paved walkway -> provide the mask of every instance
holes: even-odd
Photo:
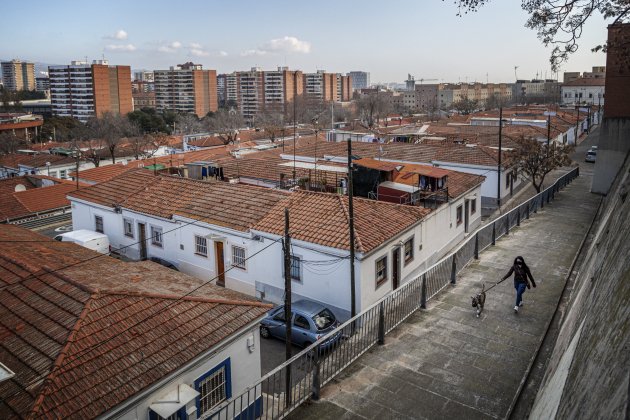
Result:
[[[597,208],[599,197],[589,193],[591,182],[590,171],[556,195],[556,200],[504,237],[461,272],[457,285],[448,289],[430,302],[427,310],[417,312],[387,337],[385,345],[373,348],[322,390],[322,399],[300,407],[291,417],[295,419],[384,419],[452,418],[483,419],[506,417],[553,314],[564,285],[568,271]],[[508,279],[488,293],[484,312],[480,318],[475,317],[469,298],[485,283],[487,287],[506,273],[517,255],[523,255],[531,269],[539,287],[525,292],[524,306],[517,315],[513,311],[515,296],[512,280]]]

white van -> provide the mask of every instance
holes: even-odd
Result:
[[[107,235],[89,230],[77,230],[58,235],[53,239],[64,242],[72,242],[103,254],[110,254],[110,244]]]

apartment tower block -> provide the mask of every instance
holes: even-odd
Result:
[[[51,96],[51,105],[53,115],[76,118],[83,122],[94,116],[100,117],[107,112],[124,115],[132,111],[133,107],[131,84],[131,71],[129,66],[110,66],[106,60],[96,60],[90,65],[85,62],[73,61],[70,66],[49,66],[49,77]]]
[[[27,90],[32,91],[36,89],[36,85],[34,63],[27,62],[23,62],[19,60],[14,60],[1,63],[2,77],[4,88],[10,91],[14,91]]]
[[[154,75],[155,101],[157,110],[171,110],[179,112],[193,113],[202,118],[209,112],[216,112],[218,108],[217,87],[217,79],[216,70],[203,70],[202,65],[190,62],[165,70],[155,70]]]

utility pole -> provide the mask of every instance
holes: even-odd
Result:
[[[580,119],[579,121],[580,116],[580,112],[579,103],[577,106],[577,117],[575,131],[575,143],[576,147],[578,143],[579,129],[579,125]]]
[[[76,188],[78,191],[79,187],[79,162],[80,150],[77,143],[75,152],[76,158],[76,171],[75,169],[76,175]]]
[[[499,109],[499,140],[498,161],[498,165],[497,169],[498,169],[497,192],[497,204],[500,209],[501,203],[501,169],[502,147],[502,106]]]
[[[547,131],[547,152],[549,152],[550,143],[551,129],[550,117],[551,118],[550,112],[547,119],[547,126],[548,130]]]
[[[289,209],[285,207],[285,232],[283,244],[284,258],[285,295],[284,300],[284,315],[286,328],[285,345],[285,352],[286,350],[285,360],[289,360],[292,356],[291,337],[292,337],[291,326],[291,256],[290,234],[289,231]],[[291,366],[287,364],[285,379],[285,406],[288,407],[291,402]]]
[[[294,77],[294,88],[293,111],[293,135],[294,139],[293,150],[293,182],[296,183],[296,125],[296,111],[297,89],[297,71],[294,71],[293,75]]]
[[[351,297],[351,317],[356,316],[355,287],[355,272],[354,268],[355,256],[355,239],[354,224],[353,201],[353,186],[352,163],[352,153],[351,138],[348,138],[347,142],[348,152],[348,158],[347,162],[348,170],[348,202],[350,245],[350,275]]]

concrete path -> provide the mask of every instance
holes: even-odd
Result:
[[[592,177],[587,173],[556,195],[556,200],[480,255],[480,260],[472,263],[461,272],[457,285],[448,289],[430,302],[427,310],[417,312],[388,336],[384,345],[373,348],[323,389],[320,401],[306,404],[293,413],[292,419],[422,419],[485,419],[506,417],[554,312],[572,262],[597,208],[600,197],[589,193]],[[532,271],[538,287],[525,293],[524,306],[517,315],[513,311],[515,295],[512,279],[508,279],[488,293],[485,309],[480,319],[475,317],[469,298],[485,283],[487,288],[506,273],[517,255],[522,255]]]

